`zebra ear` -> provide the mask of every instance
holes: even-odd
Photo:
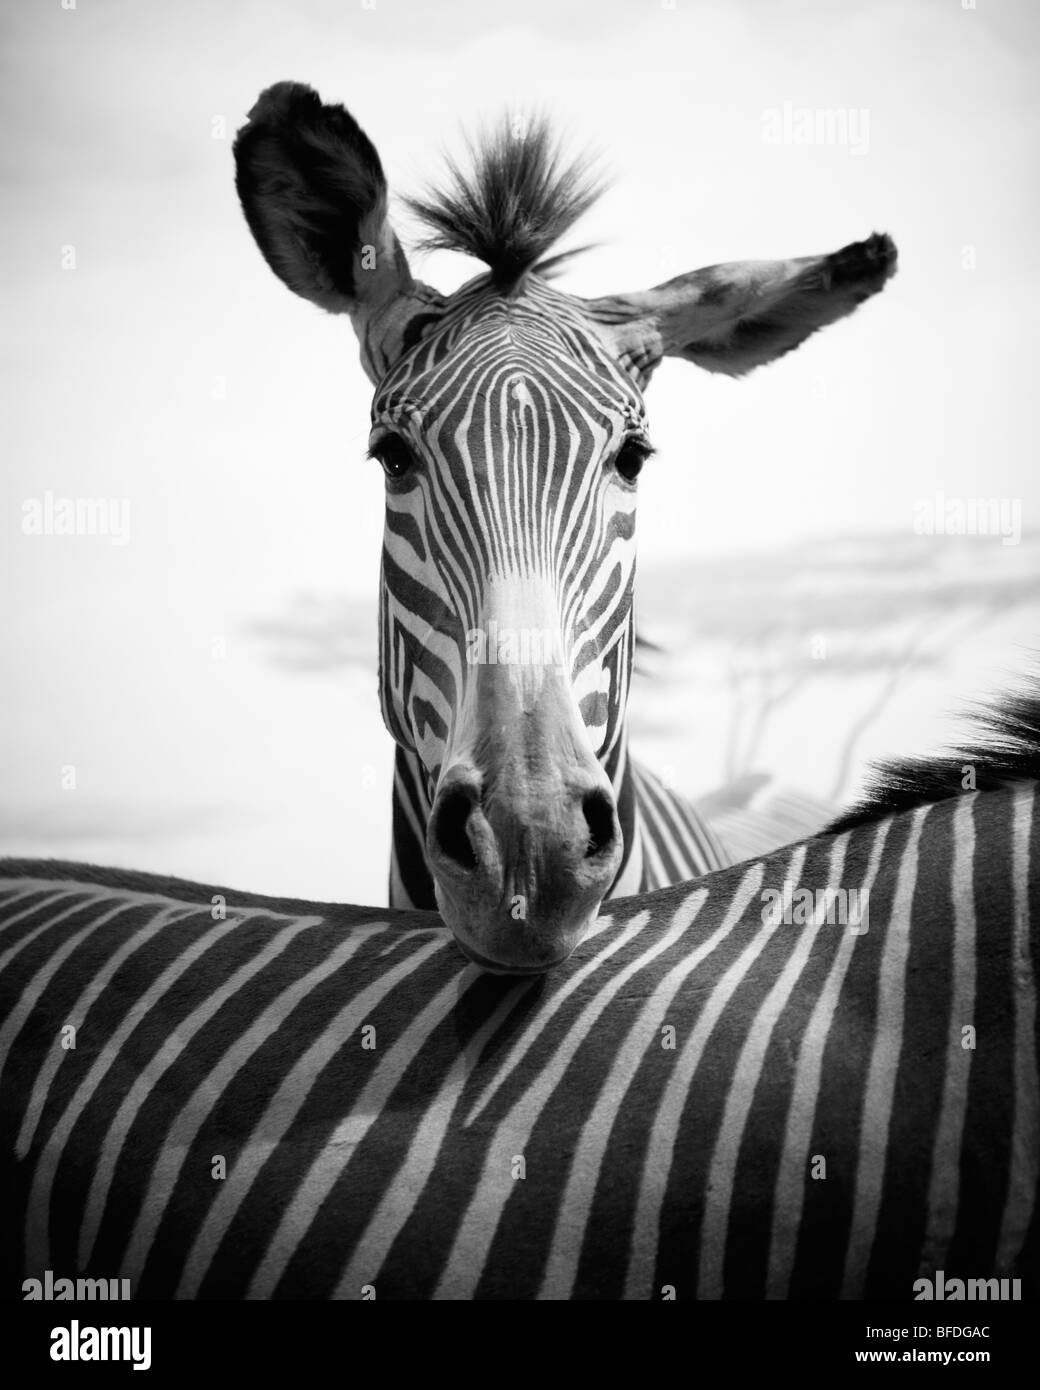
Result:
[[[647,292],[589,301],[586,308],[613,343],[621,361],[644,382],[663,356],[678,356],[710,371],[740,376],[796,348],[817,329],[843,318],[880,289],[896,270],[897,249],[889,236],[875,233],[869,238],[827,255],[777,261],[737,262],[708,267],[676,278]]]
[[[340,105],[324,105],[313,88],[286,81],[264,90],[235,139],[236,187],[247,222],[268,265],[292,291],[332,313],[349,313],[362,344],[362,358],[368,372],[377,380],[406,343],[410,321],[419,313],[427,316],[444,306],[438,293],[412,279],[405,256],[387,217],[388,187],[376,149],[351,115]]]

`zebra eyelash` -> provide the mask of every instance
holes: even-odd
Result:
[[[657,447],[650,442],[647,438],[641,435],[633,435],[625,438],[622,442],[621,448],[631,443],[640,449],[646,459],[648,459],[658,453]]]

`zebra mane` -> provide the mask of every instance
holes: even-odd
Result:
[[[982,735],[979,741],[932,758],[901,758],[873,765],[875,778],[861,801],[826,826],[826,833],[845,830],[926,803],[948,799],[969,790],[990,791],[1020,780],[1040,780],[1040,677],[1031,689],[1005,696],[992,706],[975,706],[973,715]]]
[[[430,188],[423,197],[405,198],[405,205],[429,230],[419,244],[424,249],[448,249],[473,256],[489,265],[493,283],[504,288],[514,283],[528,270],[547,271],[578,251],[565,252],[544,260],[545,253],[591,206],[603,190],[603,182],[594,172],[588,155],[564,164],[560,145],[545,118],[518,119],[507,115],[496,128],[482,133],[468,146],[472,170],[466,174],[453,159],[447,159],[448,181],[443,188]]]

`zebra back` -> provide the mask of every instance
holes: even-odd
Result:
[[[1037,951],[1037,832],[1032,784],[919,807],[670,889],[614,904],[591,938],[552,976],[520,981],[484,975],[465,963],[434,917],[224,896],[137,876],[117,885],[77,866],[4,866],[0,875],[0,1030],[6,1283],[45,1272],[130,1278],[134,1297],[594,1297],[909,1297],[920,1274],[1032,1277],[1036,1266],[1038,1086],[1034,964]],[[869,919],[842,924],[827,890],[869,890]],[[780,901],[793,920],[770,926],[765,904]]]

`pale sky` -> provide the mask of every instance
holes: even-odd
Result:
[[[0,849],[97,857],[261,888],[382,900],[391,744],[379,721],[375,690],[375,602],[383,507],[380,469],[363,459],[370,393],[348,325],[292,297],[253,247],[234,194],[230,139],[262,87],[280,79],[302,80],[353,111],[380,150],[392,187],[411,192],[439,172],[442,152],[507,106],[545,110],[577,148],[599,148],[615,183],[578,232],[598,248],[573,263],[560,285],[588,295],[643,288],[705,263],[833,250],[878,228],[900,245],[900,273],[882,295],[781,362],[734,383],[673,361],[659,370],[646,395],[658,452],[640,484],[640,569],[803,542],[807,551],[852,531],[907,533],[917,500],[935,495],[1018,498],[1026,531],[1035,529],[1040,493],[1030,407],[1040,214],[1038,191],[1037,6],[1000,0],[851,3],[536,0],[513,6],[438,0],[181,1],[51,0],[4,13],[0,192],[8,330],[0,373],[9,425],[0,492],[6,715],[0,747]],[[371,669],[303,678],[274,670],[244,630],[304,593],[371,599]],[[130,542],[22,534],[23,507],[46,494],[129,501]],[[772,144],[764,131],[783,108],[850,112],[860,146]],[[986,662],[1013,666],[1040,633],[1035,609],[990,642]],[[414,258],[420,276],[448,291],[480,269],[459,257]],[[75,792],[59,786],[66,766],[77,768]],[[824,784],[807,765],[802,784]]]

